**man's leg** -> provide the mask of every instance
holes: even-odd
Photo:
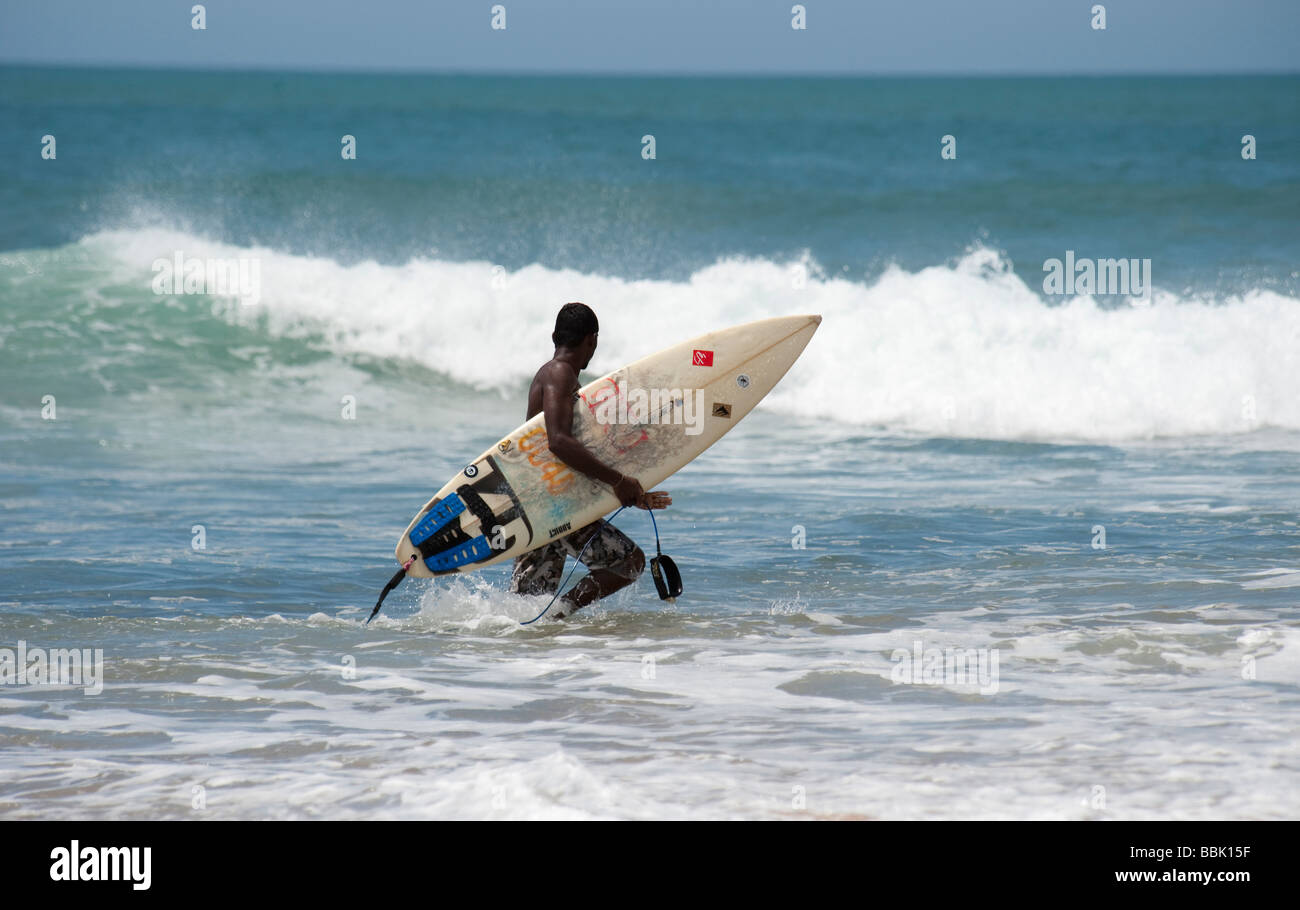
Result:
[[[515,560],[509,589],[512,593],[529,595],[546,594],[553,594],[559,587],[566,558],[565,551],[558,540],[545,546],[524,554]]]
[[[561,598],[563,612],[557,613],[555,618],[561,618],[632,583],[644,571],[645,555],[634,542],[611,524],[598,521],[562,538],[564,550],[576,558],[582,553],[581,560],[591,571]]]

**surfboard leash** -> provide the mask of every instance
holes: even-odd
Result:
[[[627,507],[622,506],[608,518],[602,518],[602,527],[590,535],[579,554],[575,562],[562,582],[557,588],[555,593],[542,612],[532,619],[527,621],[522,621],[520,625],[529,625],[544,617],[560,594],[561,590],[566,586],[573,573],[581,562],[582,557],[603,526],[612,522],[612,520]]]
[[[410,567],[419,555],[418,552],[410,557],[394,575],[383,589],[370,615],[366,621],[365,626],[377,615],[387,595],[400,584],[405,577]]]
[[[681,576],[671,558],[662,553],[659,535],[653,509],[647,509],[651,519],[656,541],[656,556],[650,560],[652,578],[661,600],[672,602],[682,593]],[[568,583],[591,542],[595,539],[597,532],[591,535],[578,555],[577,559],[543,611],[531,620],[520,622],[521,626],[532,624],[547,614],[562,590]],[[628,506],[622,506],[607,519],[602,519],[602,525],[611,523],[614,518]]]
[[[683,589],[680,573],[672,560],[661,551],[659,535],[657,529],[657,523],[654,517],[654,510],[647,510],[650,515],[656,539],[656,556],[650,560],[652,578],[661,600],[671,603],[675,603],[676,598],[682,594]]]

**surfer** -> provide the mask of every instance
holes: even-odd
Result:
[[[586,305],[576,302],[564,304],[557,317],[552,337],[555,347],[554,358],[538,370],[529,389],[527,420],[543,411],[549,450],[560,462],[598,481],[610,485],[621,505],[660,510],[672,503],[667,491],[645,492],[639,481],[602,462],[595,454],[572,435],[573,407],[579,396],[578,372],[586,368],[597,346],[598,322],[595,313]],[[606,521],[598,520],[515,559],[510,589],[517,594],[552,594],[558,589],[567,555],[579,558],[591,571],[560,599],[566,609],[554,615],[559,619],[632,583],[645,569],[645,555],[636,543]]]

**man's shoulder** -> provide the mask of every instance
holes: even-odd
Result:
[[[566,388],[572,386],[576,387],[577,379],[569,365],[559,360],[552,360],[542,366],[534,377],[534,383],[539,381],[549,385],[558,385]]]

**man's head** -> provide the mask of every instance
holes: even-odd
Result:
[[[579,302],[572,302],[564,305],[557,316],[552,338],[557,348],[565,348],[578,353],[581,367],[585,369],[596,348],[599,325],[595,314],[589,307]]]

